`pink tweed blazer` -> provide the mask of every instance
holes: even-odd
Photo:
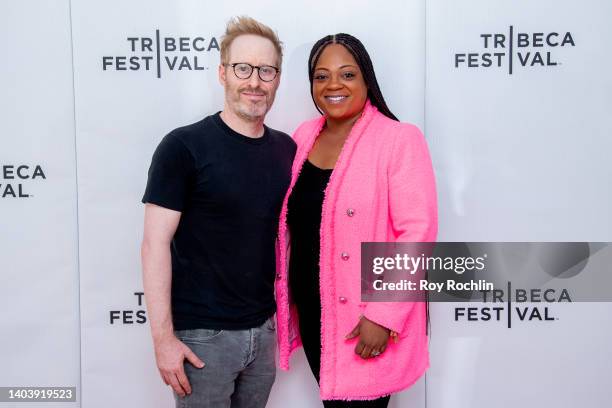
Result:
[[[390,120],[367,101],[364,111],[353,127],[343,147],[326,189],[323,203],[320,236],[320,292],[322,308],[320,395],[322,399],[373,399],[399,391],[412,385],[429,368],[428,339],[425,331],[426,304],[418,302],[362,302],[360,294],[360,250],[362,242],[435,242],[437,231],[437,201],[434,175],[426,141],[417,126]],[[292,170],[291,182],[281,210],[277,251],[276,297],[277,301],[277,328],[281,368],[288,371],[290,354],[301,345],[296,310],[290,299],[288,287],[289,232],[286,223],[288,198],[310,151],[325,122],[324,116],[302,123],[293,135],[298,147]],[[346,340],[345,336],[355,327],[361,315],[383,326],[399,333],[399,342],[390,341],[384,354],[364,361],[353,352],[358,339]]]

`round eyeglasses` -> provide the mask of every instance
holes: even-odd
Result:
[[[235,74],[237,78],[242,79],[246,79],[250,78],[252,74],[254,69],[258,69],[258,75],[261,80],[265,82],[270,82],[274,80],[280,70],[276,67],[264,65],[260,66],[257,66],[246,63],[234,63],[230,64],[224,64],[232,67]]]

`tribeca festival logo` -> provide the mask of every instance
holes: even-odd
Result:
[[[454,307],[454,320],[471,322],[480,321],[501,321],[505,318],[508,328],[512,327],[513,318],[518,322],[533,321],[542,322],[560,320],[554,316],[548,306],[554,303],[572,302],[568,288],[557,289],[551,288],[533,288],[527,289],[519,288],[512,290],[512,282],[508,281],[506,292],[502,289],[483,290],[479,292],[485,305],[480,307]],[[527,303],[538,305],[522,306]],[[513,305],[513,297],[516,305]]]
[[[571,32],[515,32],[514,26],[509,26],[508,33],[484,33],[479,35],[482,48],[479,52],[460,52],[454,54],[454,65],[455,69],[468,68],[508,68],[508,74],[512,75],[516,67],[521,68],[552,67],[563,63],[556,59],[557,50],[566,47],[575,47],[575,42]]]
[[[372,265],[372,272],[376,277],[371,286],[374,291],[410,291],[414,293],[412,301],[427,292],[434,301],[441,299],[445,294],[465,299],[479,299],[484,306],[454,307],[454,320],[470,322],[481,321],[501,321],[505,318],[507,322],[507,327],[511,328],[513,319],[520,321],[554,321],[559,319],[552,315],[548,305],[557,302],[572,302],[568,289],[539,288],[519,289],[512,290],[512,281],[507,281],[507,290],[496,288],[494,284],[486,279],[475,279],[475,275],[487,276],[487,253],[477,256],[427,256],[423,253],[416,257],[405,253],[387,257],[374,257]],[[403,276],[409,278],[386,282],[380,276],[389,271],[403,271]],[[428,277],[418,271],[427,271]],[[530,306],[522,306],[529,302]],[[545,302],[546,306],[538,305]]]
[[[46,180],[46,176],[40,164],[33,165],[25,164],[21,164],[19,165],[1,165],[0,168],[0,198],[29,198],[33,196],[24,185],[31,180]]]
[[[144,292],[133,292],[133,294],[137,299],[136,303],[139,308],[135,309],[121,310],[109,310],[109,321],[110,325],[114,325],[118,324],[125,325],[139,324],[143,324],[147,322],[146,311],[143,305]]]
[[[101,57],[102,71],[148,71],[156,74],[157,78],[161,78],[162,73],[176,71],[204,71],[209,69],[206,63],[211,52],[219,52],[220,48],[216,37],[188,36],[162,36],[159,29],[156,29],[153,36],[126,36],[127,53],[123,55],[106,55]]]

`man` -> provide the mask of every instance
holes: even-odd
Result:
[[[225,103],[222,111],[193,124],[176,129],[163,138],[153,156],[143,200],[146,204],[142,256],[144,290],[158,368],[165,383],[172,387],[178,407],[265,407],[275,376],[275,357],[276,341],[274,316],[275,243],[280,207],[289,184],[291,167],[296,148],[289,136],[264,126],[264,117],[271,107],[279,84],[282,50],[276,34],[268,27],[247,16],[229,21],[220,49],[221,61],[218,71],[219,79],[225,90]]]

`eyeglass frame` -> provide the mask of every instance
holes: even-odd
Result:
[[[240,62],[236,63],[226,63],[222,65],[227,66],[231,66],[235,76],[239,79],[250,79],[255,69],[258,71],[258,76],[261,81],[269,83],[275,80],[280,72],[280,68],[274,66],[268,65],[264,65],[258,66],[254,65],[244,62]],[[235,70],[236,66],[241,64],[248,65],[251,69],[251,73],[245,78],[239,77]],[[272,68],[275,70],[275,74],[273,78],[269,80],[266,80],[261,77],[261,73],[260,68],[264,68],[262,67]]]

